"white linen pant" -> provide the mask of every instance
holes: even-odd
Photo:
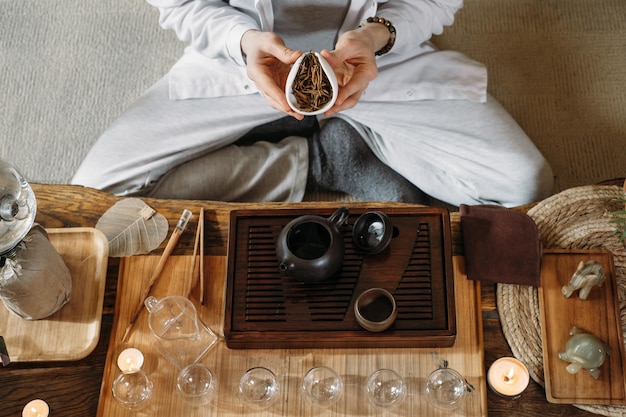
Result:
[[[308,167],[308,147],[306,139],[300,137],[274,138],[277,143],[259,142],[250,146],[231,145],[253,128],[285,116],[271,108],[260,94],[174,101],[168,98],[167,75],[149,89],[141,98],[105,131],[90,151],[74,176],[72,183],[104,190],[120,195],[155,195],[164,197],[229,201],[302,201],[306,186]],[[486,103],[459,100],[388,102],[360,102],[357,106],[338,115],[354,125],[377,157],[430,196],[453,205],[489,203],[514,206],[542,199],[551,194],[553,181],[551,169],[541,154],[513,119],[491,96]],[[170,193],[159,189],[158,181],[166,175],[174,186]]]

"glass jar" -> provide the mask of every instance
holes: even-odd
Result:
[[[55,313],[69,301],[72,289],[72,276],[62,258],[50,242],[44,228],[34,223],[36,212],[36,202],[34,194],[29,184],[13,166],[0,158],[0,298],[8,310],[25,319],[32,320],[45,318]]]

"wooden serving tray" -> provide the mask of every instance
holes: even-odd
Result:
[[[611,252],[600,250],[551,250],[543,253],[541,273],[541,286],[539,290],[543,346],[544,373],[547,401],[554,403],[577,404],[626,404],[626,389],[624,377],[624,345],[614,265]],[[573,326],[593,334],[611,347],[612,352],[600,369],[600,377],[596,380],[584,369],[573,375],[565,371],[568,363],[558,358],[558,353],[564,350]],[[607,277],[603,287],[594,287],[586,300],[581,300],[576,292],[567,299],[561,292],[561,288],[569,282],[580,261],[595,260],[603,264]]]
[[[226,282],[226,256],[204,256],[205,283],[205,303],[201,306],[197,282],[191,292],[191,300],[197,308],[203,322],[219,335],[218,343],[200,360],[214,372],[217,382],[216,399],[202,407],[193,407],[184,403],[176,392],[176,380],[178,369],[156,351],[147,323],[148,316],[145,310],[141,313],[126,343],[120,341],[135,304],[158,261],[159,256],[135,256],[121,259],[117,291],[116,308],[99,401],[97,417],[162,416],[166,417],[235,416],[259,417],[266,416],[312,417],[317,416],[337,417],[342,416],[487,416],[487,405],[480,297],[480,283],[466,279],[463,257],[453,257],[453,270],[458,330],[455,346],[447,348],[433,348],[289,349],[278,344],[272,349],[228,349],[223,337],[224,297]],[[128,346],[140,349],[145,357],[143,368],[154,384],[153,395],[144,409],[137,411],[124,409],[113,397],[111,391],[113,380],[120,372],[116,364],[119,353]],[[445,359],[450,367],[460,372],[475,389],[457,410],[444,410],[433,408],[423,396],[426,377]],[[330,366],[339,374],[344,383],[344,395],[336,405],[328,409],[314,408],[304,400],[300,391],[300,382],[307,370],[318,365]],[[266,366],[276,374],[281,386],[279,400],[268,409],[258,410],[245,405],[238,396],[238,384],[241,376],[249,367]],[[407,385],[407,397],[399,407],[385,410],[370,406],[363,394],[363,383],[372,372],[382,368],[397,370]],[[161,276],[152,289],[152,294],[157,298],[175,294],[187,294],[192,256],[174,256],[169,259]]]
[[[224,332],[227,345],[231,348],[272,348],[279,346],[287,348],[410,347],[446,347],[455,344],[456,330],[449,216],[447,209],[416,207],[391,209],[374,207],[370,209],[352,209],[347,223],[351,226],[362,213],[376,210],[387,213],[393,225],[393,236],[389,247],[378,255],[365,255],[355,247],[349,225],[340,228],[346,248],[342,266],[338,272],[323,282],[305,283],[292,279],[280,271],[276,253],[276,242],[283,227],[297,216],[312,214],[328,218],[334,210],[315,211],[298,209],[232,211],[230,219],[225,323]],[[397,319],[390,329],[380,333],[367,332],[357,324],[354,312],[354,302],[360,293],[371,287],[381,287],[390,291],[395,297],[398,307]]]
[[[82,359],[92,352],[99,340],[108,258],[108,244],[104,234],[93,228],[54,228],[46,229],[51,243],[62,257],[72,275],[73,285],[70,301],[57,312],[48,318],[33,321],[25,320],[10,312],[0,302],[0,334],[4,336],[11,362],[61,361],[70,361]]]

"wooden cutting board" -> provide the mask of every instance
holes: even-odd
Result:
[[[99,340],[108,258],[108,244],[104,234],[93,228],[56,228],[46,230],[51,243],[62,257],[72,275],[73,285],[70,301],[56,313],[46,319],[31,321],[25,320],[10,312],[0,302],[0,333],[4,338],[12,362],[50,361],[69,361],[82,359],[92,352]]]
[[[204,257],[206,278],[205,304],[200,306],[197,282],[192,289],[191,298],[202,319],[219,337],[217,344],[200,360],[214,372],[218,382],[217,398],[204,407],[193,408],[183,403],[176,393],[175,382],[178,370],[152,347],[153,340],[147,325],[147,310],[141,313],[127,342],[120,343],[132,308],[158,261],[158,256],[137,256],[121,259],[114,323],[107,359],[97,415],[103,417],[146,415],[198,417],[208,415],[224,417],[233,416],[359,416],[372,415],[395,416],[399,415],[432,416],[487,416],[487,406],[479,283],[465,278],[463,257],[455,257],[453,262],[458,330],[455,346],[446,348],[282,349],[278,344],[272,349],[228,349],[223,336],[226,278],[226,256]],[[119,373],[116,362],[120,352],[129,347],[135,347],[143,352],[145,359],[143,368],[155,384],[153,395],[146,407],[139,412],[123,409],[111,395],[112,382]],[[459,371],[476,388],[461,407],[454,411],[434,409],[423,397],[424,381],[443,359],[448,361],[450,367]],[[327,410],[316,409],[304,403],[299,390],[300,380],[308,369],[317,365],[326,365],[336,370],[343,379],[345,386],[344,396],[336,406]],[[273,370],[278,376],[281,386],[281,399],[268,410],[255,410],[246,407],[237,396],[238,380],[246,370],[255,366],[264,366]],[[363,396],[362,384],[370,373],[380,368],[391,368],[400,373],[409,387],[407,398],[400,408],[385,410],[373,409]],[[153,288],[152,294],[157,298],[177,294],[186,294],[189,289],[189,279],[192,260],[191,256],[174,256],[169,259],[161,276]]]
[[[542,328],[544,371],[546,395],[549,402],[571,404],[626,404],[626,389],[624,375],[625,363],[623,333],[621,324],[615,270],[611,252],[600,250],[551,250],[545,252],[542,259],[541,284],[539,291],[540,312]],[[591,333],[610,346],[612,352],[600,369],[600,377],[596,380],[584,369],[573,375],[566,371],[567,362],[560,359],[557,354],[564,350],[573,326]],[[595,260],[603,265],[607,276],[603,287],[593,287],[586,300],[581,300],[576,292],[567,299],[561,292],[561,288],[569,282],[580,261]]]

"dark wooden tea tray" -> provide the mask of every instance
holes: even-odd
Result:
[[[271,210],[240,210],[231,212],[229,235],[224,335],[228,348],[272,348],[449,347],[454,344],[456,336],[456,323],[449,214],[447,209],[415,206],[406,208],[391,208],[351,209],[348,224],[340,228],[345,244],[345,254],[341,268],[330,278],[322,282],[306,283],[292,279],[280,270],[276,252],[276,241],[283,227],[297,216],[312,214],[329,217],[334,210],[275,209]],[[356,297],[363,291],[372,287],[381,287],[390,291],[396,300],[398,308],[397,318],[393,326],[381,333],[368,332],[357,324],[353,310]],[[354,246],[350,227],[358,217],[367,211],[381,211],[388,215],[393,226],[393,237],[388,248],[376,255],[365,255]]]

